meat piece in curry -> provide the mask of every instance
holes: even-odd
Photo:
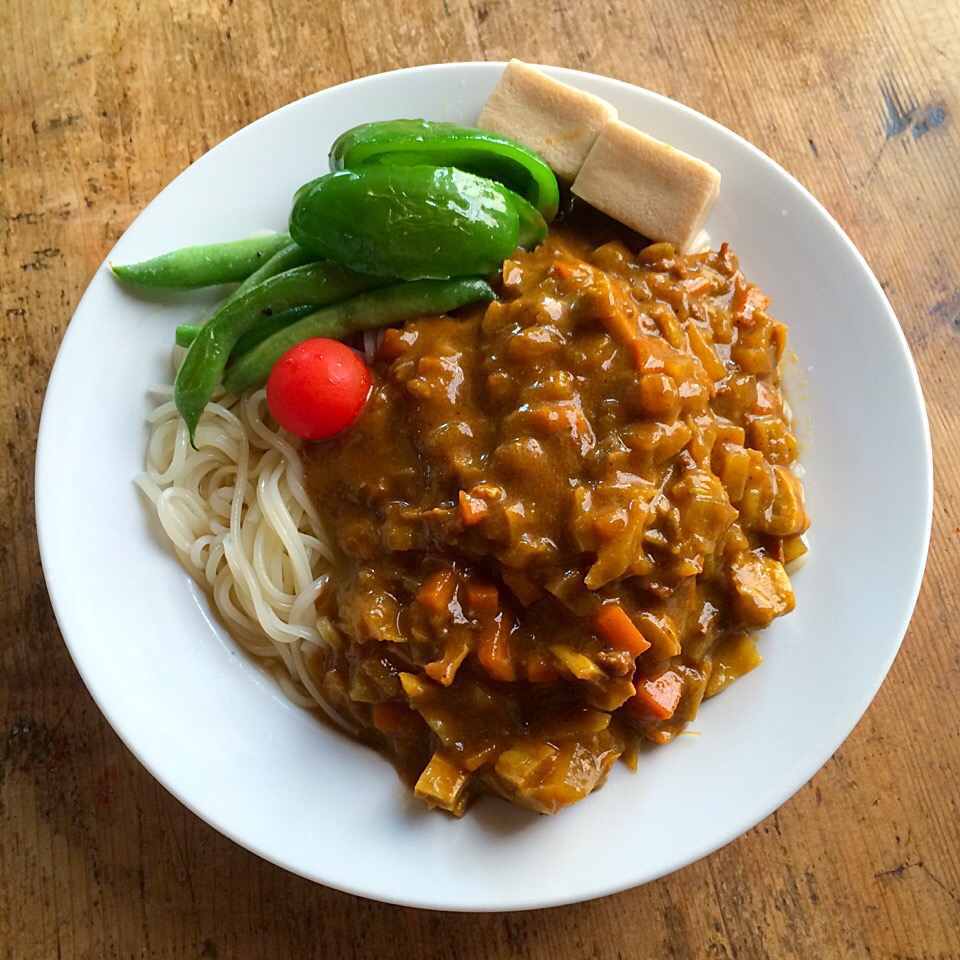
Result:
[[[490,792],[543,813],[554,813],[600,787],[618,757],[633,765],[641,742],[669,742],[694,717],[702,700],[758,663],[753,634],[795,606],[784,564],[805,551],[801,537],[808,524],[800,484],[791,469],[798,449],[778,383],[787,330],[765,313],[769,301],[742,276],[730,249],[683,257],[666,243],[635,249],[618,239],[599,244],[576,216],[555,224],[545,245],[505,262],[499,301],[452,316],[424,318],[386,332],[374,361],[374,389],[358,420],[339,437],[309,447],[308,486],[341,551],[326,610],[336,628],[337,648],[315,671],[326,697],[389,757],[425,802],[460,815],[473,796]]]

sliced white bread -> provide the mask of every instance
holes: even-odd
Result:
[[[615,108],[604,100],[569,86],[514,58],[509,63],[496,87],[486,103],[477,121],[477,127],[509,136],[540,155],[560,179],[570,182],[576,178],[585,159],[604,125],[618,116]]]
[[[605,124],[572,185],[572,192],[588,203],[654,241],[668,241],[684,253],[693,249],[719,191],[720,173],[708,164],[657,140],[618,120]]]

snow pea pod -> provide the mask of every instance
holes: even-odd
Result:
[[[253,287],[278,274],[317,261],[315,257],[292,241],[246,278],[220,306],[220,309],[244,294]],[[304,314],[301,312],[292,318],[286,315],[303,308],[293,308],[264,320],[255,328],[242,337],[234,350],[243,352],[264,337]],[[201,329],[202,324],[179,324],[175,332],[175,341],[178,346],[189,347]],[[263,327],[269,327],[266,333],[260,332]],[[244,346],[244,339],[250,341]]]
[[[219,382],[229,357],[239,339],[267,317],[291,308],[308,304],[318,307],[338,301],[388,282],[382,278],[359,274],[331,262],[320,262],[296,268],[266,280],[225,305],[201,328],[188,350],[175,379],[174,398],[177,408],[188,427],[192,444],[201,414]]]
[[[252,287],[272,277],[296,267],[303,266],[316,261],[316,257],[295,243],[290,241],[247,277],[239,285],[228,299],[232,300],[247,292]]]
[[[411,280],[494,274],[517,247],[519,236],[519,216],[516,202],[507,189],[487,179],[449,167],[383,165],[335,172],[306,184],[296,194],[290,219],[290,232],[295,242],[318,256],[334,260],[360,272]]]
[[[190,346],[196,338],[202,328],[202,324],[180,324],[176,327],[175,334],[175,342],[177,346],[186,348]]]
[[[254,326],[239,338],[230,355],[237,356],[251,349],[268,336],[315,311],[316,305],[309,304],[290,308],[269,316],[265,316]],[[200,333],[203,324],[179,324],[175,331],[175,341],[178,346],[188,348]]]
[[[555,175],[538,155],[510,138],[492,132],[445,122],[435,122],[419,119],[409,119],[366,123],[345,132],[334,143],[329,155],[331,170],[354,169],[376,164],[449,166],[499,182],[524,198],[536,207],[547,222],[555,218],[559,203],[559,189]]]
[[[292,242],[288,232],[227,242],[181,248],[148,260],[128,265],[110,265],[112,272],[123,281],[138,286],[156,289],[191,289],[205,286],[242,281]]]
[[[359,331],[401,322],[420,316],[446,313],[452,310],[472,303],[492,300],[496,297],[489,283],[478,277],[458,277],[444,280],[427,279],[393,284],[369,291],[319,310],[274,334],[232,363],[223,378],[224,387],[232,393],[238,393],[266,381],[274,365],[286,351],[308,339],[321,337],[338,340]]]

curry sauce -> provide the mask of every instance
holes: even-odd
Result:
[[[374,387],[358,420],[342,434],[307,449],[308,486],[340,550],[325,611],[335,626],[337,649],[313,667],[326,698],[388,756],[424,801],[459,815],[476,794],[493,793],[540,812],[554,813],[600,786],[618,757],[634,763],[641,742],[667,743],[694,717],[702,700],[757,664],[754,633],[795,606],[785,564],[805,551],[801,537],[808,524],[794,464],[798,448],[778,383],[787,330],[766,313],[768,300],[744,278],[730,248],[682,257],[668,243],[641,247],[628,237],[597,243],[597,225],[571,215],[553,226],[547,242],[504,263],[498,301],[451,316],[423,318],[386,331],[373,363]]]

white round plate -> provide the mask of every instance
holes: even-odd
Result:
[[[715,244],[729,241],[746,275],[772,299],[771,314],[789,325],[793,364],[789,390],[800,436],[811,530],[809,559],[794,577],[798,610],[766,630],[760,644],[764,665],[703,706],[692,735],[642,757],[636,775],[619,764],[602,790],[554,818],[536,816],[494,799],[483,799],[460,821],[424,809],[408,795],[387,762],[288,703],[265,674],[238,652],[210,615],[206,599],[154,534],[133,479],[144,463],[149,385],[167,380],[175,325],[196,318],[202,295],[169,296],[164,303],[131,295],[113,281],[105,264],[91,282],[66,333],[46,394],[37,455],[36,506],[43,565],[56,615],[78,669],[109,722],[153,775],[206,822],[268,860],[335,888],[390,902],[450,910],[508,910],[588,900],[654,879],[708,854],[758,823],[802,786],[841,744],[867,708],[894,659],[916,601],[928,544],[932,499],[931,450],[922,398],[906,342],[881,289],[852,243],[816,201],[775,163],[726,129],[675,102],[622,82],[551,67],[548,73],[613,102],[623,120],[714,165],[723,175],[721,194],[707,227]],[[327,150],[337,135],[360,122],[412,116],[472,123],[500,75],[503,64],[468,63],[421,67],[358,80],[294,102],[238,132],[188,168],[145,209],[109,255],[116,263],[137,261],[180,246],[236,238],[264,229],[284,229],[294,189],[325,171]]]

